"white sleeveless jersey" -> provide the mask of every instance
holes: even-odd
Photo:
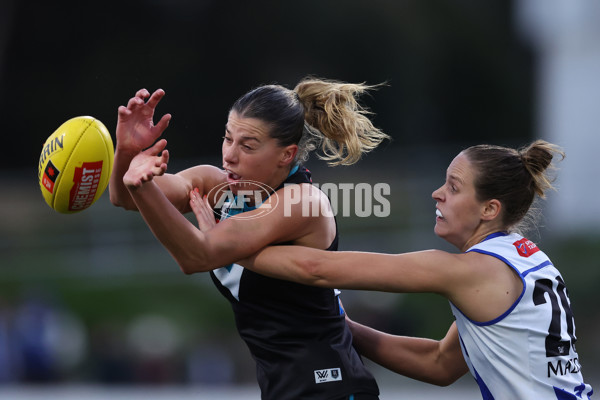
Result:
[[[575,325],[566,287],[561,275],[548,258],[534,243],[516,234],[495,233],[489,236],[482,242],[466,250],[490,255],[501,260],[517,272],[521,278],[524,288],[519,298],[504,314],[491,321],[481,323],[472,321],[451,303],[452,311],[456,319],[463,353],[470,370],[478,384],[484,399],[536,400],[541,399],[589,399],[593,391],[590,385],[584,383],[579,358],[575,346]]]

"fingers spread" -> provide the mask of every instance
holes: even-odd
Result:
[[[206,195],[201,199],[198,189],[193,189],[195,190],[190,191],[190,206],[198,222],[198,226],[201,231],[207,231],[216,225],[215,216],[209,203]]]
[[[172,115],[170,114],[166,114],[161,117],[161,118],[159,122],[155,125],[155,127],[158,131],[161,134],[168,126],[172,117]]]
[[[167,142],[165,139],[160,139],[151,146],[146,152],[151,155],[156,156],[162,151],[166,148]],[[167,152],[167,156],[168,158],[168,154]]]
[[[128,101],[127,108],[131,110],[136,108],[144,104],[144,100],[141,98],[136,96],[132,98]]]
[[[150,94],[147,89],[143,88],[139,90],[136,93],[135,97],[138,98],[144,99],[150,95]]]
[[[151,96],[147,103],[149,107],[155,108],[159,102],[165,94],[164,90],[162,89],[157,89]]]
[[[169,153],[169,151],[165,149],[162,153],[161,156],[162,161],[165,165],[168,164],[170,156]]]
[[[152,174],[149,175],[149,180],[150,180],[155,176],[161,176],[166,172],[167,168],[167,164],[162,163],[162,164],[157,165],[156,167],[151,170]]]
[[[118,114],[121,118],[122,117],[131,115],[132,112],[126,107],[121,105],[118,109]]]

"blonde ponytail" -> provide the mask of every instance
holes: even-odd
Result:
[[[305,109],[304,115],[307,126],[303,135],[309,139],[304,147],[300,149],[300,158],[306,158],[308,152],[315,148],[314,141],[319,145],[322,153],[319,157],[327,161],[330,166],[355,164],[363,154],[372,151],[385,139],[391,139],[388,135],[376,128],[367,116],[373,114],[358,103],[357,97],[380,85],[353,84],[313,78],[307,78],[298,83],[294,90]]]

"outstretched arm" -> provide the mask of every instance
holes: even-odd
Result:
[[[287,198],[282,192],[292,189],[285,187],[280,189],[281,193],[270,197],[255,210],[230,217],[216,224],[209,204],[202,196],[201,191],[189,190],[188,206],[197,214],[200,230],[182,215],[156,183],[166,165],[167,156],[157,154],[163,149],[158,144],[134,157],[123,180],[137,208],[154,234],[170,253],[185,273],[203,272],[224,266],[250,256],[265,246],[274,243],[298,241],[306,245],[327,247],[332,240],[334,223],[325,216],[303,217],[301,203],[295,203],[290,207],[276,206],[279,198]],[[314,201],[324,202],[327,198],[319,190],[320,196],[315,196]],[[202,209],[206,210],[206,215],[202,217]]]
[[[508,310],[522,292],[523,286],[520,276],[514,273],[503,261],[489,255],[472,252],[461,254],[454,254],[439,250],[429,250],[397,254],[388,254],[351,251],[333,252],[296,246],[270,246],[239,262],[242,266],[264,275],[314,286],[344,289],[370,290],[401,293],[420,292],[427,292],[440,294],[448,299],[470,318],[482,322],[492,320]]]
[[[399,374],[425,382],[441,386],[446,386],[454,382],[468,371],[460,346],[456,323],[452,324],[445,337],[439,341],[430,339],[391,335],[357,323],[347,318],[348,324],[354,336],[353,343],[359,353],[376,363]]]
[[[245,267],[259,273],[280,279],[289,280],[313,286],[393,292],[432,292],[448,296],[450,291],[457,291],[465,274],[462,267],[461,256],[437,250],[430,250],[398,254],[388,254],[352,251],[333,252],[296,246],[270,246],[239,263]]]
[[[129,167],[122,179],[124,186],[128,191],[136,207],[153,233],[161,242],[179,264],[184,272],[195,272],[209,270],[212,260],[216,258],[212,256],[211,249],[205,234],[194,227],[172,203],[156,183],[156,178],[161,178],[166,170],[169,157],[167,151],[163,149],[167,141],[161,140],[148,149],[139,153],[132,159]]]
[[[109,183],[110,199],[113,204],[128,209],[135,209],[135,204],[123,182],[123,177],[129,168],[133,158],[143,150],[153,145],[167,127],[171,118],[171,114],[164,114],[155,126],[153,119],[156,107],[166,93],[161,89],[156,90],[152,95],[145,89],[141,89],[128,102],[127,106],[119,106],[118,111],[118,121],[116,129],[116,145],[113,171]],[[166,141],[161,148],[166,147]]]
[[[153,179],[163,193],[179,212],[184,213],[190,211],[188,200],[188,192],[194,188],[198,188],[203,194],[215,186],[225,181],[225,174],[219,168],[208,165],[201,165],[193,167],[175,174],[165,174],[168,155],[166,149],[161,156],[160,151],[164,150],[166,145],[166,140],[162,139],[158,140],[170,122],[171,114],[166,114],[161,117],[158,123],[154,124],[154,115],[157,106],[166,93],[161,89],[156,90],[152,95],[145,89],[141,89],[131,98],[126,106],[120,106],[118,110],[118,121],[116,131],[117,140],[113,170],[109,184],[111,202],[115,205],[130,210],[137,210],[137,206],[123,182],[123,178],[128,171],[132,173],[132,160],[142,152],[146,153],[146,161],[153,163],[148,158],[152,153],[157,159],[152,169],[147,172],[152,174],[146,176],[146,180]],[[139,159],[136,167],[140,166]]]

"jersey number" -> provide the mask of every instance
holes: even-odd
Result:
[[[540,279],[535,282],[535,287],[533,293],[533,301],[536,306],[547,303],[546,295],[547,293],[552,309],[552,318],[548,330],[548,334],[545,341],[546,356],[549,357],[568,355],[572,345],[575,351],[574,345],[577,339],[574,334],[574,320],[572,311],[568,301],[566,285],[560,276],[556,276],[556,280],[558,284],[556,290],[553,290],[553,282],[549,279]],[[559,298],[563,309],[566,315],[567,331],[570,340],[562,340],[561,329],[561,309],[558,302]]]

